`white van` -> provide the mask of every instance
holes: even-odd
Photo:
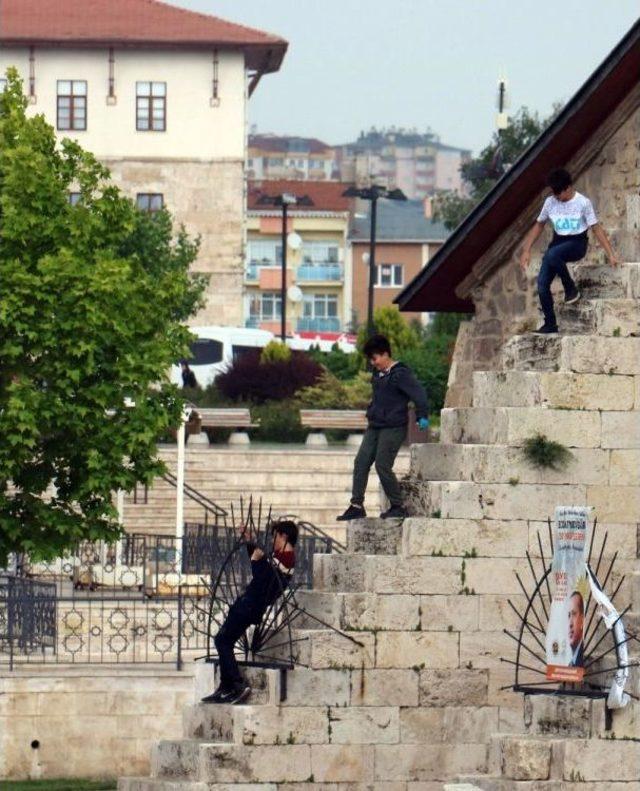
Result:
[[[264,348],[274,337],[273,333],[264,330],[248,328],[224,327],[208,326],[210,327],[190,327],[191,332],[198,337],[191,343],[191,355],[187,360],[194,374],[199,385],[204,388],[213,382],[216,376],[246,351]],[[171,381],[182,387],[181,365],[173,365],[171,371]]]

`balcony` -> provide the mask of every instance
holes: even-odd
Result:
[[[305,263],[299,266],[297,270],[297,281],[306,283],[315,282],[341,282],[344,276],[342,267],[339,263],[329,262],[318,263]]]
[[[306,332],[310,331],[315,332],[340,332],[340,319],[337,317],[331,317],[329,318],[300,318],[297,322],[297,331],[299,332],[303,331]]]
[[[245,282],[255,282],[257,283],[260,277],[260,270],[264,268],[274,268],[279,266],[275,261],[249,261],[245,267]]]

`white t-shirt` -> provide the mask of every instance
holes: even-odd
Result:
[[[560,201],[553,195],[546,198],[537,221],[541,223],[551,220],[555,233],[562,236],[581,234],[598,222],[592,203],[588,198],[576,191],[575,196],[568,201]]]

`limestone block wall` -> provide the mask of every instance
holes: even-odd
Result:
[[[199,256],[193,267],[194,272],[209,274],[210,280],[206,295],[206,305],[192,321],[193,326],[214,325],[243,326],[244,218],[244,165],[241,159],[209,160],[173,159],[114,159],[104,162],[111,170],[114,182],[134,200],[137,193],[159,193],[164,195],[164,203],[175,219],[176,227],[183,224],[190,235],[201,239]]]
[[[524,235],[536,217],[545,195],[543,191],[513,227],[506,229],[502,236],[478,264],[478,274],[461,286],[470,291],[475,307],[475,315],[469,324],[464,324],[456,345],[446,401],[448,407],[471,405],[473,371],[499,368],[499,352],[505,340],[514,335],[534,329],[541,319],[535,281],[542,256],[550,238],[550,231],[546,231],[533,252],[531,265],[526,276],[521,273],[518,264],[519,247]],[[609,234],[621,259],[628,261],[640,260],[640,150],[638,144],[640,137],[640,109],[635,109],[620,125],[616,132],[598,145],[598,141],[588,141],[588,150],[577,155],[575,162],[567,163],[576,180],[576,188],[591,197],[601,222]],[[587,263],[604,262],[604,253],[592,238],[587,258],[576,269]],[[561,293],[560,284],[555,283],[556,292]]]
[[[140,774],[149,772],[151,747],[155,740],[171,734],[177,737],[182,731],[182,709],[193,697],[193,671],[188,668],[182,672],[165,669],[118,667],[36,667],[32,669],[0,672],[0,780],[46,777],[112,778],[131,772],[135,766]]]

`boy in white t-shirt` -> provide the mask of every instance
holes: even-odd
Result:
[[[565,293],[565,305],[579,301],[580,293],[567,268],[567,263],[578,261],[585,257],[588,245],[588,232],[590,228],[605,252],[611,266],[615,267],[619,263],[605,231],[599,223],[590,200],[574,189],[571,175],[565,169],[556,169],[549,174],[547,182],[553,193],[545,201],[535,224],[526,236],[520,261],[521,268],[525,271],[530,263],[531,248],[542,233],[547,220],[552,223],[554,231],[552,240],[543,258],[537,282],[540,301],[545,323],[536,332],[544,334],[557,333],[558,329],[550,286],[557,275],[561,278]]]

